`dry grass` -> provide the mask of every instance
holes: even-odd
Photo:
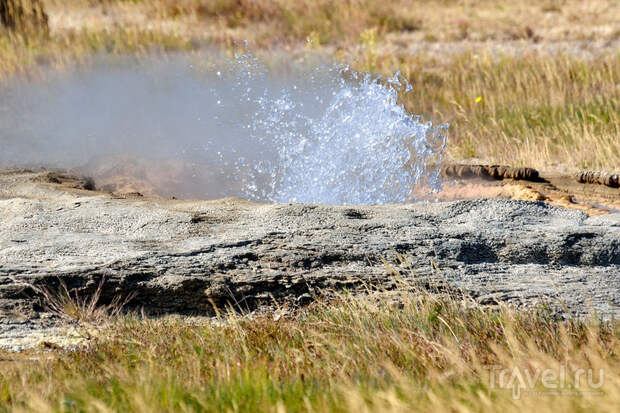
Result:
[[[98,53],[127,53],[140,54],[179,49],[192,50],[213,43],[229,49],[238,41],[248,40],[253,49],[299,50],[310,45],[349,62],[361,70],[386,73],[401,70],[414,83],[415,91],[405,101],[409,109],[435,122],[449,122],[451,126],[449,152],[452,157],[545,168],[554,164],[562,164],[569,168],[616,168],[620,163],[619,133],[620,59],[617,49],[620,39],[620,2],[608,0],[581,1],[562,0],[503,2],[495,0],[464,1],[394,0],[380,2],[367,0],[328,1],[242,0],[153,0],[47,0],[46,5],[50,19],[50,34],[0,33],[0,80],[8,81],[14,73],[32,74],[42,67],[62,67],[77,61],[83,61]]]
[[[492,162],[546,168],[558,163],[571,167],[613,169],[620,165],[620,55],[603,55],[589,61],[568,55],[547,56],[536,54],[494,56],[488,53],[467,52],[445,59],[421,56],[395,55],[375,58],[370,65],[375,71],[390,73],[396,68],[402,71],[412,84],[415,90],[404,99],[408,109],[436,122],[450,123],[449,152],[452,157],[458,159],[476,158]],[[363,57],[357,61],[368,61]]]
[[[135,28],[124,28],[113,31],[92,31],[85,29],[78,31],[69,31],[50,37],[43,35],[26,35],[19,33],[0,33],[0,84],[9,82],[12,77],[17,75],[33,77],[37,77],[48,69],[59,70],[77,63],[85,64],[89,62],[92,57],[99,53],[114,54],[142,54],[175,50],[188,50],[192,47],[187,40],[174,35]]]
[[[59,16],[51,24],[59,28],[76,24],[79,17],[81,25],[100,26],[112,18],[125,24],[142,24],[146,19],[152,27],[182,30],[198,34],[208,26],[212,26],[231,40],[248,40],[255,46],[282,45],[286,42],[304,40],[312,33],[323,43],[356,42],[360,34],[367,29],[376,28],[380,35],[390,33],[407,33],[412,40],[440,41],[479,40],[504,41],[522,39],[537,41],[546,41],[595,39],[603,41],[616,39],[619,33],[620,3],[607,0],[592,0],[585,2],[578,0],[523,0],[512,2],[493,0],[391,0],[383,1],[359,0],[166,0],[48,0],[49,9]],[[94,8],[106,18],[83,19],[94,14],[85,12]]]
[[[105,276],[103,276],[92,294],[87,295],[81,294],[76,290],[70,290],[63,280],[59,280],[58,287],[55,289],[31,286],[42,298],[45,309],[50,313],[58,318],[73,322],[86,323],[94,323],[101,324],[110,318],[114,318],[120,315],[127,304],[133,298],[133,294],[126,297],[116,296],[107,304],[101,304],[101,300],[105,281]]]
[[[617,321],[580,320],[558,321],[543,308],[532,310],[484,309],[459,300],[406,293],[397,303],[344,296],[334,302],[320,303],[290,318],[263,316],[251,319],[228,313],[216,322],[191,323],[172,316],[156,320],[127,316],[106,321],[107,327],[80,350],[33,353],[34,360],[10,362],[16,357],[4,353],[0,371],[0,411],[414,411],[615,411],[620,403],[620,329]],[[362,70],[385,73],[401,70],[414,85],[414,92],[403,99],[408,108],[435,122],[451,122],[449,149],[452,156],[535,166],[563,163],[572,166],[613,168],[620,164],[620,55],[610,47],[620,36],[619,1],[525,0],[519,2],[394,0],[390,1],[180,0],[128,1],[49,0],[50,33],[0,33],[0,79],[7,82],[15,74],[34,74],[39,68],[60,67],[102,53],[147,53],[177,49],[192,50],[213,43],[229,48],[236,41],[248,39],[255,48],[291,50],[308,47],[305,40]],[[596,380],[602,368],[605,383],[594,389],[582,380],[577,388],[559,390],[596,391],[584,394],[536,395],[527,390],[549,391],[540,378],[515,401],[510,390],[491,385],[492,365],[522,374],[546,371],[557,374],[566,369],[568,383],[577,369],[592,369]],[[68,292],[53,297],[60,312],[80,320],[107,317],[94,300],[75,301]],[[563,54],[533,52],[539,45],[552,49],[556,42],[598,41],[593,55],[583,56],[575,47]],[[513,47],[516,40],[526,51],[502,54],[487,52],[494,45]],[[409,53],[412,43],[432,51],[437,45],[442,53]],[[483,51],[475,41],[490,41]]]
[[[482,411],[610,411],[620,404],[620,333],[618,322],[580,321],[557,321],[542,307],[535,310],[485,309],[455,299],[403,293],[397,301],[345,296],[330,302],[318,303],[293,317],[242,317],[229,313],[212,322],[189,322],[175,316],[156,320],[133,317],[118,318],[84,349],[30,354],[30,361],[5,362],[0,373],[0,411],[133,411],[142,412],[175,411],[359,411],[442,411],[459,412]],[[577,369],[593,372],[589,383],[586,375],[574,379]],[[508,385],[511,378],[521,392],[514,399],[513,387]],[[16,357],[5,354],[4,360]]]

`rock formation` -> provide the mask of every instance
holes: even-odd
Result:
[[[582,171],[576,174],[576,180],[580,183],[592,183],[596,184],[603,185],[614,188],[620,188],[620,174],[601,171]]]
[[[539,173],[536,169],[524,167],[512,167],[497,165],[480,165],[458,164],[449,164],[442,167],[442,175],[447,177],[456,178],[478,178],[500,180],[506,179],[521,180],[536,182],[540,181]]]
[[[183,201],[118,195],[86,190],[93,184],[67,175],[24,171],[0,172],[0,307],[4,313],[36,314],[44,308],[34,286],[52,288],[61,281],[87,295],[106,277],[102,298],[109,301],[115,296],[135,295],[131,305],[155,312],[188,312],[211,313],[214,305],[251,309],[275,301],[302,302],[332,289],[395,288],[403,278],[417,287],[468,294],[481,304],[492,304],[501,301],[528,306],[542,299],[557,307],[560,313],[584,315],[594,310],[607,317],[620,315],[620,213],[594,217],[533,201],[481,200],[403,205],[343,206],[288,204],[258,204],[236,199],[213,201]],[[413,270],[401,269],[399,277],[387,269],[386,262],[396,267],[404,256]]]

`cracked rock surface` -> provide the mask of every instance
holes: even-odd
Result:
[[[102,298],[109,301],[116,295],[135,295],[131,305],[155,312],[212,313],[214,305],[232,304],[250,310],[277,300],[302,302],[325,290],[365,288],[364,283],[392,289],[401,278],[387,271],[385,262],[398,263],[399,258],[406,257],[413,271],[403,269],[400,276],[424,287],[463,291],[481,303],[507,302],[526,306],[545,298],[566,315],[583,315],[595,310],[605,317],[620,316],[620,213],[591,217],[583,213],[534,202],[498,200],[481,200],[403,205],[343,206],[288,204],[259,204],[236,199],[213,201],[187,201],[143,198],[137,195],[123,196],[88,190],[90,183],[71,176],[46,172],[0,171],[0,310],[3,315],[0,327],[35,319],[43,308],[33,286],[54,288],[60,280],[86,294],[95,290],[102,276],[106,277]]]

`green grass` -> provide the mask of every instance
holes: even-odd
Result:
[[[112,320],[97,331],[89,330],[92,338],[86,346],[73,351],[55,350],[28,354],[29,361],[3,362],[0,372],[0,411],[236,411],[245,412],[268,411],[484,411],[613,411],[620,401],[620,331],[618,322],[600,322],[596,319],[559,321],[543,308],[516,311],[505,308],[487,309],[447,297],[402,293],[396,299],[342,296],[332,302],[319,302],[288,317],[274,317],[270,314],[250,318],[228,313],[213,321],[191,322],[178,317],[155,319],[126,316]],[[596,394],[545,396],[522,393],[520,399],[513,399],[510,389],[491,386],[490,366],[531,371],[559,371],[566,365],[569,379],[576,368],[602,370],[604,381]],[[547,390],[539,379],[534,385],[533,390]],[[577,390],[592,391],[584,380]],[[25,358],[4,353],[3,359]]]

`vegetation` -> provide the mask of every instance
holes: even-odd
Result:
[[[0,24],[11,30],[32,31],[36,31],[40,30],[45,31],[48,29],[48,17],[44,11],[40,0],[0,0]]]
[[[172,317],[146,319],[136,316],[114,318],[94,332],[91,327],[87,344],[74,350],[57,349],[24,354],[3,354],[0,366],[0,411],[236,411],[453,411],[613,411],[620,404],[620,326],[617,321],[599,322],[595,317],[587,321],[557,321],[545,307],[518,312],[504,307],[486,309],[454,298],[403,293],[393,298],[340,296],[335,301],[321,302],[290,316],[267,314],[249,317],[227,313],[210,322]],[[584,376],[574,375],[581,368]]]
[[[285,316],[271,314],[241,316],[227,312],[214,321],[171,317],[148,319],[97,307],[94,301],[74,301],[66,289],[55,296],[56,310],[83,322],[96,317],[98,327],[88,326],[86,343],[72,350],[48,347],[20,354],[0,354],[0,411],[615,411],[620,404],[620,324],[616,321],[555,319],[546,307],[519,310],[473,306],[467,300],[405,292],[392,299],[342,296]],[[212,44],[230,50],[237,41],[250,40],[250,48],[267,53],[284,50],[287,54],[310,48],[352,64],[359,70],[390,74],[399,69],[412,83],[414,91],[402,98],[407,108],[434,122],[450,122],[449,156],[518,165],[617,168],[620,165],[620,54],[612,47],[620,41],[620,3],[606,0],[47,0],[42,2],[49,17],[49,31],[30,27],[0,28],[0,82],[10,81],[13,76],[38,76],[41,71],[87,61],[97,53],[144,54],[171,50],[193,51]],[[513,386],[500,386],[495,373],[506,369],[513,374],[568,371],[566,383],[577,387],[556,389],[561,397],[532,393],[553,391],[538,378],[532,386],[520,387],[513,382]],[[577,369],[604,372],[601,387],[571,381]],[[514,383],[522,391],[518,400],[513,397]]]
[[[392,34],[406,34],[417,40],[444,42],[468,40],[510,41],[514,40],[545,41],[587,40],[610,41],[618,38],[620,7],[616,1],[592,0],[585,2],[578,0],[521,0],[514,2],[490,0],[388,0],[379,2],[371,0],[157,0],[46,0],[51,12],[61,11],[63,16],[58,23],[59,27],[75,25],[75,19],[79,16],[84,27],[109,27],[109,20],[96,15],[113,16],[115,21],[133,25],[142,25],[147,18],[151,27],[167,25],[168,29],[186,33],[199,37],[204,36],[219,40],[249,40],[253,47],[282,47],[291,42],[304,41],[313,33],[322,43],[340,45],[357,42],[361,33],[374,28],[380,36]],[[84,19],[84,9],[89,9],[91,18]],[[210,30],[204,26],[212,26],[218,30]]]
[[[50,17],[50,33],[33,30],[0,30],[0,82],[16,74],[34,76],[41,68],[65,66],[102,52],[142,54],[172,50],[194,50],[213,44],[229,49],[246,39],[254,52],[286,50],[289,54],[309,47],[352,64],[357,69],[380,73],[392,73],[399,69],[413,83],[414,91],[404,100],[409,109],[436,123],[450,123],[449,154],[455,159],[469,159],[546,168],[559,164],[566,168],[616,168],[620,163],[619,127],[620,83],[620,55],[616,46],[620,41],[620,3],[604,0],[589,1],[563,0],[504,2],[493,0],[464,1],[450,0],[392,0],[388,1],[354,0],[331,1],[241,0],[45,0],[44,4]]]
[[[419,56],[394,56],[377,59],[376,70],[388,73],[395,67],[399,68],[413,84],[414,90],[405,99],[406,106],[414,113],[422,113],[426,119],[450,123],[450,155],[457,159],[477,158],[510,165],[548,168],[560,163],[565,168],[618,168],[620,160],[620,55],[610,55],[587,61],[570,55],[546,56],[531,54],[516,56],[467,53],[452,57],[447,63]]]

